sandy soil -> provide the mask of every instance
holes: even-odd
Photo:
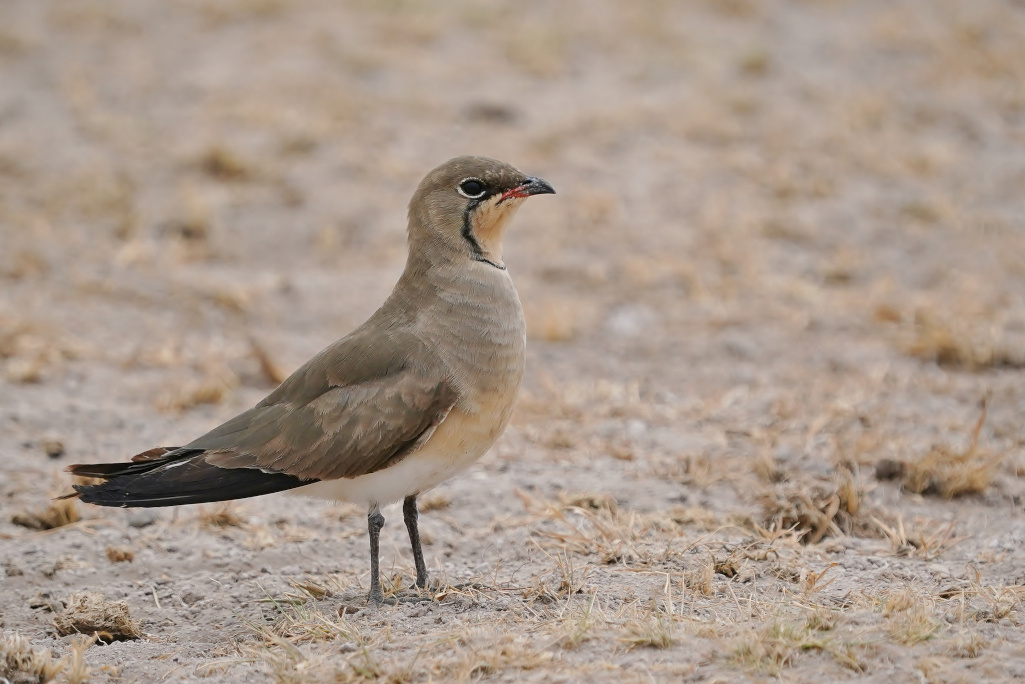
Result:
[[[993,681],[1025,678],[1025,514],[1025,5],[1020,1],[747,0],[442,3],[257,0],[7,0],[0,7],[0,624],[0,677],[37,682],[47,648],[58,681],[636,681]],[[183,442],[258,401],[280,376],[362,321],[387,294],[404,261],[405,203],[424,171],[463,152],[499,157],[552,181],[560,194],[527,204],[509,235],[506,257],[529,316],[529,369],[512,427],[474,469],[427,495],[421,521],[430,571],[443,582],[434,603],[364,611],[369,563],[363,510],[279,495],[218,507],[146,512],[53,506],[67,463],[125,458],[150,446]],[[410,584],[413,570],[398,510],[387,509],[382,558],[392,590]],[[91,604],[113,624],[99,644],[73,633]]]

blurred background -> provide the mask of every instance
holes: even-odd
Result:
[[[917,439],[924,444],[963,422],[984,393],[1002,392],[991,413],[1009,444],[1021,439],[1021,368],[1025,363],[1025,15],[1021,2],[857,2],[845,0],[443,3],[256,0],[146,2],[10,0],[0,10],[0,405],[4,450],[38,452],[43,441],[58,440],[77,460],[127,455],[150,440],[175,441],[250,404],[311,354],[361,322],[385,298],[404,262],[405,203],[423,173],[451,156],[469,153],[498,157],[552,181],[560,195],[529,203],[508,238],[507,258],[529,316],[530,365],[519,423],[529,439],[571,450],[655,454],[671,461],[712,448],[730,451],[721,422],[746,435],[754,425],[790,420],[764,446],[781,459],[872,460]],[[824,401],[838,401],[845,416],[874,414],[875,439],[783,450],[780,435],[806,435]],[[644,406],[635,422],[588,424],[610,401]],[[712,415],[718,422],[699,440],[688,426]]]
[[[384,299],[404,261],[405,204],[423,173],[451,156],[469,153],[498,157],[552,181],[559,197],[529,204],[508,239],[507,260],[521,290],[532,341],[528,392],[605,380],[682,406],[740,386],[802,384],[801,394],[835,391],[837,374],[879,371],[906,356],[970,370],[1025,364],[1025,19],[1021,2],[696,1],[515,3],[307,2],[256,0],[146,2],[10,0],[0,8],[0,352],[6,409],[23,406],[26,421],[4,427],[25,442],[75,407],[103,414],[122,401],[140,415],[249,401],[317,350],[362,321]],[[78,456],[110,455],[91,426],[74,440]]]
[[[895,553],[918,553],[893,530],[935,530],[931,521],[957,521],[961,553],[1006,582],[1020,582],[1025,454],[1025,4],[1020,0],[721,0],[417,2],[398,0],[2,0],[0,15],[0,538],[18,539],[19,586],[35,589],[32,560],[69,553],[59,537],[24,537],[35,512],[69,484],[53,477],[68,462],[123,459],[152,445],[184,442],[254,403],[301,362],[363,321],[386,297],[405,262],[405,205],[423,174],[455,154],[495,156],[550,181],[560,194],[527,202],[507,236],[506,261],[520,291],[529,327],[528,372],[513,424],[492,453],[466,477],[441,487],[466,535],[424,518],[427,531],[454,549],[455,573],[478,554],[482,573],[497,565],[533,531],[474,527],[526,507],[514,490],[548,501],[600,501],[647,512],[689,507],[678,519],[684,538],[733,522],[753,534],[793,527],[813,541],[844,533],[894,544]],[[353,577],[364,565],[362,528],[276,497],[244,511],[307,526],[303,537],[269,526],[231,562],[278,568],[295,560],[265,540],[328,539],[323,549]],[[159,545],[183,531],[168,526],[138,558],[188,574],[229,547],[213,540],[199,559]],[[106,511],[110,540],[143,544],[116,511]],[[39,626],[41,618],[27,609],[8,624]],[[150,595],[124,580],[124,594],[148,605]],[[107,561],[78,544],[81,558],[105,569]],[[601,492],[612,499],[565,499],[575,491]],[[472,486],[484,476],[496,485],[489,492]]]

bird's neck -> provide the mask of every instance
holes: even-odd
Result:
[[[481,206],[467,217],[468,224],[467,228],[470,234],[473,249],[480,252],[474,255],[476,259],[501,269],[505,269],[502,253],[502,248],[504,233],[509,223],[522,201],[518,198],[514,198],[501,203],[489,202]]]

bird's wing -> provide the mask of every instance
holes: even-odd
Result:
[[[456,404],[457,393],[425,345],[413,336],[392,331],[371,336],[353,335],[330,347],[299,369],[263,402],[183,447],[205,451],[202,457],[208,464],[224,468],[247,468],[290,475],[305,480],[350,478],[375,472],[397,462],[423,444]]]

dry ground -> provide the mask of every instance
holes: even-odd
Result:
[[[1025,677],[1025,515],[1025,5],[1019,0],[746,0],[435,3],[309,0],[4,0],[0,8],[0,673],[12,682],[353,681],[741,681],[993,681]],[[278,377],[357,324],[385,297],[404,260],[404,205],[422,173],[460,153],[495,155],[552,181],[560,195],[530,202],[509,236],[507,258],[529,316],[529,373],[513,424],[494,450],[469,472],[426,496],[422,522],[431,572],[444,581],[435,603],[362,611],[368,571],[364,511],[280,495],[219,507],[148,512],[50,506],[66,463],[125,457],[151,446],[186,441],[260,399]],[[400,516],[389,508],[383,548],[389,586],[403,588],[413,576]]]

